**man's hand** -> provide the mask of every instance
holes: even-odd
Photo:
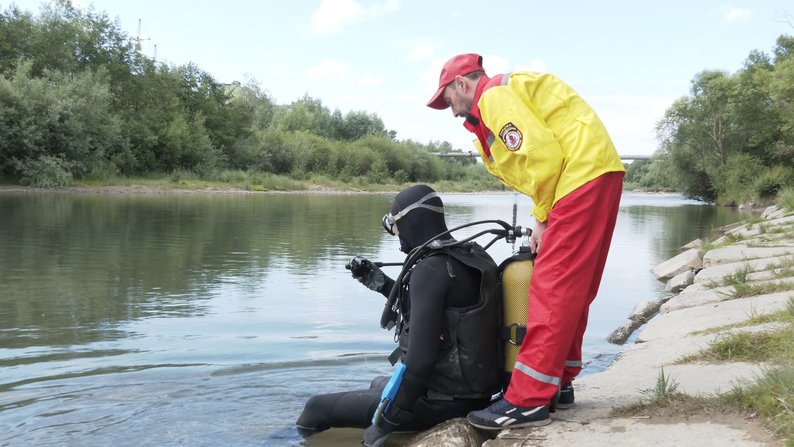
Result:
[[[547,222],[536,222],[534,229],[530,238],[530,250],[532,254],[537,254],[540,248],[543,234],[547,226]]]

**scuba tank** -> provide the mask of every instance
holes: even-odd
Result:
[[[528,317],[528,308],[529,286],[534,265],[535,254],[531,253],[528,245],[522,244],[517,253],[503,261],[500,265],[498,271],[501,284],[501,310],[500,333],[503,364],[503,386],[505,391],[509,383],[519,349],[526,333],[526,324]]]

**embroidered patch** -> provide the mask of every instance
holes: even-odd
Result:
[[[501,139],[505,145],[510,151],[514,151],[518,150],[521,146],[523,138],[522,134],[518,128],[512,123],[508,123],[500,130],[499,135]]]

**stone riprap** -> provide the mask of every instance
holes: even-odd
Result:
[[[635,308],[624,329],[626,339],[640,325],[636,342],[626,346],[613,363],[603,372],[583,376],[575,381],[576,405],[573,409],[552,413],[553,424],[531,429],[510,429],[495,433],[482,432],[472,428],[461,418],[414,436],[387,445],[470,447],[587,446],[623,446],[676,445],[759,447],[764,446],[784,446],[784,442],[761,430],[758,423],[737,416],[733,418],[713,415],[635,418],[613,416],[612,409],[645,401],[662,373],[678,385],[677,391],[694,396],[708,396],[731,391],[738,384],[747,384],[758,379],[769,365],[739,362],[709,363],[679,363],[680,358],[697,353],[728,333],[771,331],[779,329],[781,323],[745,324],[751,317],[777,312],[786,308],[794,296],[794,275],[789,274],[794,263],[794,215],[770,206],[761,215],[761,220],[733,225],[728,231],[733,232],[709,245],[713,247],[701,255],[702,244],[690,244],[682,254],[654,268],[653,273],[671,289],[681,290],[669,296],[653,298]],[[750,285],[783,284],[775,292],[735,298],[730,280],[739,276]],[[690,272],[694,277],[691,284],[670,286],[670,279]]]

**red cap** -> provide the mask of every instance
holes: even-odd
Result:
[[[482,64],[482,56],[474,53],[467,53],[454,56],[445,63],[441,71],[438,89],[426,106],[436,109],[441,110],[449,107],[445,100],[443,99],[442,94],[447,85],[454,81],[456,76],[464,76],[470,73],[478,71],[484,71]]]

